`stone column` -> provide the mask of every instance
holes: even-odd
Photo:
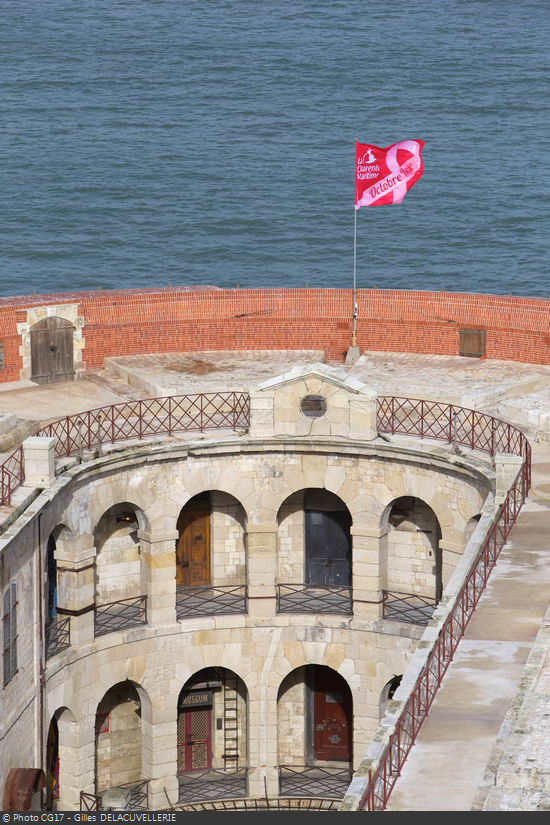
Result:
[[[57,562],[58,592],[57,614],[62,618],[71,616],[70,637],[71,646],[92,642],[94,638],[95,576],[95,561],[96,551],[93,534],[84,534],[72,540],[58,538],[54,555]]]
[[[141,556],[141,585],[142,595],[147,595],[147,612],[148,624],[155,626],[159,625],[174,624],[176,620],[176,542],[179,536],[179,531],[150,532],[139,530],[138,535],[140,540]]]
[[[372,527],[360,525],[352,525],[350,532],[352,536],[352,548],[354,616],[367,621],[376,621],[382,617],[382,590],[386,587],[387,579],[387,535],[389,531],[387,527]]]
[[[248,613],[251,618],[258,617],[267,617],[276,615],[276,586],[277,564],[277,523],[275,522],[252,524],[248,523],[247,532],[247,570],[248,592]]]
[[[58,802],[58,811],[80,811],[80,795],[81,791],[95,795],[95,713],[84,716],[78,723],[65,722],[63,713],[59,720],[59,754],[60,776],[60,796]]]
[[[177,804],[179,793],[177,773],[177,708],[178,696],[167,693],[154,699],[150,707],[146,708],[142,705],[142,775],[149,778],[149,806],[151,810],[166,809],[169,804]]]
[[[504,453],[495,455],[496,483],[496,493],[495,504],[499,505],[503,503],[523,463],[523,458],[514,454]]]

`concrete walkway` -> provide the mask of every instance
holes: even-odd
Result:
[[[533,643],[550,602],[550,504],[532,495],[521,512],[508,544],[504,549],[434,702],[433,706],[393,791],[388,809],[394,811],[468,811],[479,805],[478,788],[481,782],[498,733]],[[550,447],[533,444],[533,489],[550,499]]]

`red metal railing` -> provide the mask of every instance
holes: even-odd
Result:
[[[488,452],[512,452],[523,456],[524,463],[474,561],[452,610],[442,627],[425,667],[419,677],[397,722],[375,772],[370,775],[367,789],[360,805],[360,810],[373,811],[384,811],[407,757],[427,716],[441,682],[487,583],[489,576],[512,529],[530,488],[531,474],[531,448],[525,436],[510,425],[489,416],[449,405],[390,398],[382,398],[379,407],[379,428],[394,433],[412,434],[438,438]],[[438,407],[447,418],[446,431],[438,420]],[[465,420],[469,425],[469,432],[465,428]]]
[[[56,437],[55,454],[57,458],[75,455],[86,449],[95,449],[102,445],[128,439],[141,439],[155,435],[192,431],[202,432],[209,429],[236,429],[249,427],[250,406],[249,397],[246,393],[226,392],[150,399],[99,408],[55,421],[37,432],[38,436]],[[20,446],[0,467],[0,505],[10,505],[12,493],[23,483],[24,475],[22,448]]]

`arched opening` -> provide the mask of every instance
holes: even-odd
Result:
[[[57,801],[59,798],[60,788],[59,765],[59,731],[56,717],[54,716],[51,721],[48,732],[46,752],[46,810],[54,810],[57,805]]]
[[[194,674],[186,683],[180,692],[178,704],[177,741],[177,757],[179,784],[179,802],[190,802],[199,799],[215,799],[246,796],[246,780],[248,751],[247,691],[245,684],[239,676],[227,668],[217,667],[204,669]]]
[[[130,798],[131,786],[138,786],[142,776],[142,750],[141,701],[136,687],[129,680],[117,684],[107,691],[97,708],[95,723],[95,782],[96,794],[101,796],[103,808],[126,806],[126,797]]]
[[[46,557],[46,586],[45,590],[46,604],[45,619],[47,628],[57,619],[57,562],[55,557],[56,545],[56,541],[53,533],[48,537]]]
[[[75,719],[72,713],[67,707],[56,710],[51,719],[46,740],[46,758],[45,773],[46,777],[45,804],[46,810],[73,810],[78,802],[78,793],[73,778],[75,767],[77,740],[77,727]]]
[[[278,612],[351,613],[352,559],[351,525],[352,517],[345,503],[336,495],[323,488],[307,488],[291,495],[282,504],[278,513],[278,575],[279,589]]]
[[[190,499],[181,510],[177,523],[179,536],[176,542],[176,569],[177,615],[180,620],[194,616],[241,613],[246,610],[246,513],[239,501],[229,494],[216,490],[199,493]]]
[[[388,537],[387,591],[423,597],[435,603],[440,601],[442,593],[442,556],[440,547],[441,531],[438,520],[433,510],[419,498],[407,496],[395,500],[389,508],[387,517],[390,530]]]
[[[74,327],[70,321],[56,316],[50,316],[39,321],[30,328],[31,355],[31,380],[38,384],[45,384],[63,382],[74,379],[74,356],[73,347]]]
[[[96,604],[102,605],[122,599],[127,599],[139,596],[141,592],[139,527],[136,509],[132,504],[125,502],[109,508],[100,519],[94,533],[96,549],[95,572]]]
[[[296,669],[286,676],[279,689],[277,703],[278,755],[281,795],[293,796],[298,795],[343,797],[350,781],[353,756],[353,703],[351,691],[345,679],[331,668],[319,665],[306,665]]]
[[[403,676],[401,675],[397,675],[387,682],[382,691],[380,697],[379,715],[381,719],[385,714],[387,708],[402,680]]]

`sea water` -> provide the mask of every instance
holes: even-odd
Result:
[[[548,152],[549,148],[550,4],[547,0],[410,0],[377,3],[360,0],[201,0],[0,0],[1,117],[0,122],[0,295],[81,289],[207,284],[225,287],[344,287],[352,284],[354,139],[383,146],[409,138],[423,139],[425,172],[401,205],[361,209],[358,214],[357,275],[359,287],[461,290],[550,297]]]

